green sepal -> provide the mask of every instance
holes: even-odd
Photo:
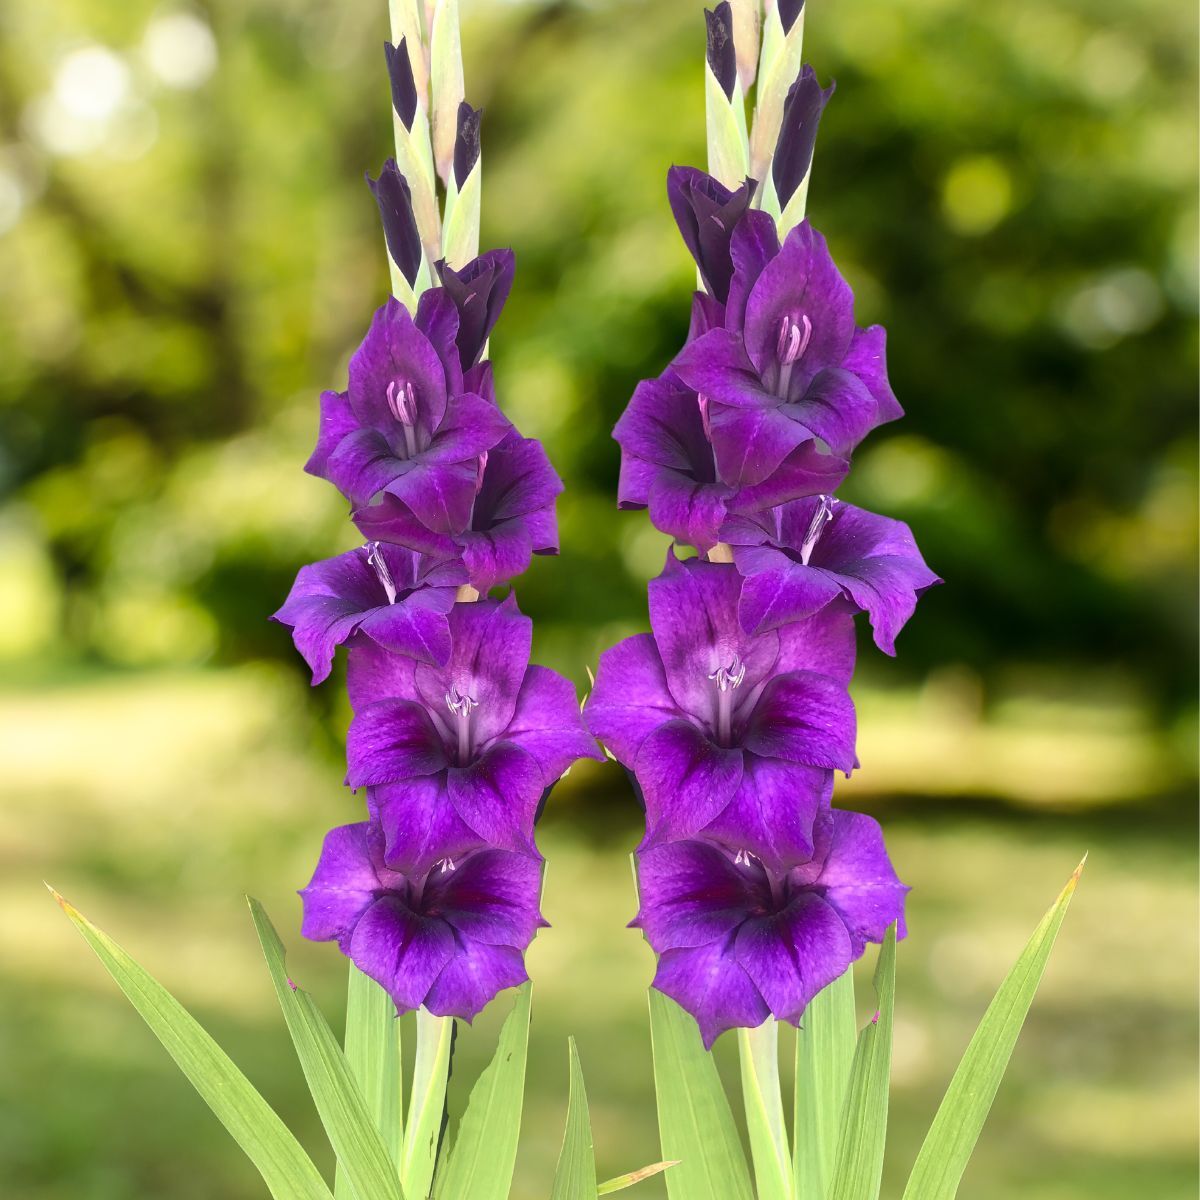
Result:
[[[707,61],[705,65],[706,120],[709,174],[732,190],[741,185],[749,170],[748,141],[744,97],[740,83],[734,82],[732,99],[727,97]]]
[[[460,269],[479,254],[482,159],[481,153],[468,175],[460,192],[452,176],[447,193],[442,236],[442,255],[452,268]]]
[[[436,0],[432,13],[429,38],[430,56],[430,118],[434,161],[439,176],[446,185],[450,186],[454,150],[457,133],[458,109],[465,97],[458,0]]]
[[[801,69],[805,12],[802,8],[790,31],[785,35],[776,5],[770,5],[764,16],[753,129],[750,144],[750,170],[754,178],[765,184],[781,127],[785,98]]]

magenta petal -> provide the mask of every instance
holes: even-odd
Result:
[[[795,1024],[812,998],[847,969],[851,961],[851,942],[844,925],[832,907],[814,893],[800,893],[782,913],[761,917],[747,922],[737,934],[735,956],[777,1018]]]
[[[368,822],[332,828],[325,836],[318,862],[310,882],[300,893],[303,903],[302,936],[315,941],[342,940],[346,938],[362,914],[373,902],[380,882],[372,860],[368,839]]]
[[[849,774],[857,764],[854,748],[856,729],[854,706],[844,685],[829,677],[811,672],[792,672],[774,677],[767,685],[758,700],[743,740],[746,749],[764,757],[777,758],[810,766],[839,770]]]
[[[426,882],[425,903],[465,937],[491,945],[506,945],[524,951],[543,922],[539,910],[541,883],[541,862],[526,855],[487,848],[468,855],[453,867],[436,870]]]
[[[765,547],[748,547],[735,550],[735,563],[745,577],[739,607],[740,620],[748,631],[759,632],[811,616],[842,595],[842,587],[839,581],[822,570],[794,562],[783,554]]]
[[[604,756],[585,728],[574,686],[571,682],[548,668],[534,665],[529,667],[523,680],[512,719],[504,734],[504,739],[518,745],[535,759],[541,769],[543,790],[555,783],[575,760],[586,757],[603,761]]]
[[[413,913],[396,895],[387,894],[377,900],[358,922],[351,940],[349,953],[356,966],[387,990],[399,1009],[405,1011],[418,1008],[424,1003],[430,988],[455,953],[455,938],[445,922]]]
[[[748,298],[766,265],[778,255],[780,248],[775,220],[767,213],[760,210],[749,210],[736,228],[731,240],[730,251],[734,270],[729,289],[725,320],[726,328],[739,331],[744,327]]]
[[[759,900],[727,855],[703,841],[678,841],[644,851],[638,857],[640,911],[633,924],[641,929],[655,952],[705,945],[734,931]]]
[[[481,396],[462,394],[454,397],[448,402],[444,419],[434,434],[428,448],[422,452],[421,460],[433,464],[455,464],[470,459],[477,473],[476,459],[482,454],[495,448],[512,429],[511,424],[499,409]]]
[[[709,413],[714,452],[721,478],[734,487],[745,488],[762,485],[807,443],[812,443],[815,431],[792,417],[793,406],[752,408],[736,408],[714,402]]]
[[[353,787],[376,785],[434,773],[446,767],[446,757],[442,742],[427,713],[419,704],[398,699],[385,699],[368,705],[360,710],[351,722],[347,736],[348,784]]]
[[[849,612],[837,610],[835,606],[830,606],[811,617],[785,624],[778,630],[779,652],[776,669],[779,673],[809,671],[830,677],[843,684],[848,683],[854,671],[856,647],[853,619]]]
[[[436,533],[419,520],[405,504],[394,496],[384,492],[376,503],[356,509],[351,514],[352,520],[366,539],[399,545],[420,553],[452,556],[457,550],[454,540],[445,534]]]
[[[881,326],[876,325],[863,329],[856,329],[848,351],[841,364],[844,369],[853,373],[861,380],[877,403],[877,423],[884,423],[903,417],[903,411],[893,392],[887,377],[886,360],[886,330]]]
[[[493,946],[467,938],[460,938],[455,953],[440,974],[426,997],[425,1006],[433,1015],[457,1017],[469,1022],[501,991],[524,983],[528,978],[521,951],[507,946]]]
[[[832,814],[832,837],[826,860],[816,884],[822,890],[826,900],[840,915],[851,937],[853,958],[861,956],[866,941],[881,943],[889,925],[898,921],[898,937],[905,936],[904,912],[905,898],[909,888],[898,879],[887,854],[881,829],[875,820],[862,814],[836,810]]]
[[[833,367],[819,371],[801,397],[780,409],[804,428],[809,430],[826,443],[834,455],[847,456],[880,421],[877,404],[859,378],[841,367]]]
[[[732,935],[695,948],[668,950],[661,956],[652,986],[675,1001],[697,1020],[705,1048],[711,1048],[717,1037],[728,1028],[757,1028],[770,1014],[770,1010],[749,976],[734,957],[733,949],[736,935]]]
[[[386,650],[377,643],[363,639],[351,646],[348,657],[347,686],[352,707],[356,712],[375,702],[390,698],[415,698],[417,694],[415,678],[416,663],[411,657]]]
[[[828,808],[833,789],[832,771],[747,753],[744,757],[743,774],[740,784],[727,806],[700,831],[701,836],[724,845],[733,853],[749,851],[770,871],[785,871],[811,858],[814,850],[814,824],[820,812]]]
[[[386,485],[388,492],[406,505],[419,520],[436,534],[459,534],[469,524],[478,471],[476,460],[446,464],[427,463],[418,459],[413,461],[409,470]]]
[[[728,803],[742,779],[742,750],[719,748],[688,721],[670,721],[651,733],[642,744],[634,770],[645,797],[647,816],[647,837],[643,845],[648,846],[692,835],[709,823]]]
[[[342,440],[358,428],[358,423],[354,416],[345,393],[326,391],[321,394],[318,440],[315,448],[304,468],[307,473],[321,477],[327,477],[328,463],[329,458]]]
[[[846,459],[819,450],[814,442],[807,440],[787,455],[773,472],[759,483],[742,487],[729,498],[727,506],[731,513],[756,514],[765,509],[807,496],[832,493],[843,481],[850,467]],[[730,540],[723,529],[721,540]]]
[[[494,745],[469,766],[450,768],[447,778],[449,800],[465,823],[485,842],[502,849],[525,853],[536,853],[533,846],[533,821],[543,790],[541,772],[535,759],[523,749],[509,742],[501,742]]]
[[[325,476],[356,506],[366,505],[382,490],[403,477],[411,468],[409,464],[396,457],[386,439],[377,430],[365,428],[355,430],[343,439],[325,463]]]
[[[444,370],[447,396],[455,396],[463,390],[463,375],[457,343],[460,321],[458,309],[445,288],[433,287],[423,292],[419,298],[414,324],[427,337],[437,353]]]
[[[683,715],[670,692],[657,646],[651,634],[640,634],[624,640],[600,654],[595,684],[584,707],[584,718],[591,731],[621,763],[632,770],[643,741],[656,727]]]
[[[452,646],[445,610],[440,612],[415,602],[406,604],[395,604],[375,611],[362,622],[361,630],[387,649],[414,657],[420,661],[442,665],[448,660]],[[454,592],[450,590],[448,609],[453,602]],[[426,589],[426,591],[440,591],[444,589]]]
[[[483,841],[462,819],[449,801],[447,794],[447,779],[445,771],[368,789],[368,809],[378,822],[385,840],[384,855],[389,868],[409,876],[419,876],[435,868],[437,864],[463,856],[483,845]]]
[[[470,583],[482,594],[493,588],[518,576],[528,569],[534,553],[528,532],[521,521],[514,520],[491,526],[486,532],[466,531],[459,540]]]
[[[779,406],[781,399],[764,388],[759,373],[747,356],[740,334],[728,329],[714,329],[685,345],[672,363],[672,369],[692,391],[731,406],[753,409]]]

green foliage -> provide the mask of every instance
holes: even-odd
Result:
[[[1084,867],[1082,861],[1020,954],[990,1004],[959,1065],[919,1153],[904,1194],[904,1200],[952,1200],[987,1117],[1046,966],[1051,951]]]
[[[409,1117],[405,1131],[401,1169],[401,1180],[407,1194],[422,1199],[429,1194],[438,1158],[455,1032],[454,1018],[440,1017],[419,1010],[416,1015],[416,1050]]]
[[[652,988],[649,993],[650,1021],[661,1149],[665,1158],[679,1161],[665,1176],[670,1200],[751,1200],[753,1195],[747,1166],[728,1103],[710,1053],[704,1049],[695,1021],[670,999]]]
[[[784,1120],[779,1072],[778,1022],[769,1018],[756,1029],[738,1029],[742,1091],[758,1200],[792,1200],[792,1171]]]
[[[330,1193],[305,1151],[236,1066],[174,998],[112,940],[54,891],[52,894],[202,1098],[256,1166],[275,1200],[331,1200]]]
[[[282,1011],[314,1101],[331,1144],[358,1200],[405,1200],[384,1143],[342,1051],[326,1021],[309,994],[296,986],[286,973],[283,945],[259,902],[251,898],[250,909]]]
[[[556,1170],[550,1200],[596,1200],[598,1195],[594,1151],[590,1117],[584,1081],[575,1042],[572,1037],[569,1041],[569,1097],[564,1138]]]

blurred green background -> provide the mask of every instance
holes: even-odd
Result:
[[[262,896],[293,949],[292,966],[339,1021],[345,969],[333,949],[299,944],[297,899],[327,827],[359,816],[338,767],[347,715],[337,678],[313,694],[283,630],[266,622],[300,564],[351,544],[343,503],[300,469],[314,439],[318,390],[343,383],[347,359],[387,286],[374,206],[361,180],[388,152],[384,0],[212,0],[194,5],[7,0],[0,9],[0,675],[0,1192],[21,1200],[259,1197],[263,1188],[40,888],[47,878],[156,971],[215,1032],[312,1146],[320,1141],[240,896]],[[880,816],[911,894],[910,940],[902,947],[888,1194],[895,1194],[956,1058],[1006,966],[1085,850],[1090,865],[962,1195],[976,1200],[1194,1197],[1196,1127],[1194,701],[1196,276],[1194,6],[1177,1],[811,0],[806,57],[839,88],[822,124],[809,210],[856,289],[860,321],[887,324],[892,379],[909,417],[869,438],[845,495],[908,521],[946,585],[927,596],[891,662],[864,644],[858,683],[863,770],[838,795]],[[643,515],[613,511],[618,455],[608,433],[638,377],[657,373],[684,336],[693,274],[664,202],[665,167],[703,161],[702,18],[694,0],[462,1],[469,98],[484,106],[485,244],[515,248],[518,283],[492,345],[503,406],[526,433],[543,438],[564,480],[561,558],[537,561],[516,592],[537,623],[535,656],[584,684],[600,648],[644,625],[644,588],[666,549]],[[529,955],[537,987],[529,1099],[515,1200],[546,1196],[562,1127],[568,1031],[576,1033],[588,1075],[601,1171],[611,1175],[657,1158],[643,993],[654,964],[638,935],[622,928],[634,906],[627,863],[639,815],[618,770],[584,763],[558,789],[543,824],[551,922]],[[506,1004],[459,1038],[457,1108]]]

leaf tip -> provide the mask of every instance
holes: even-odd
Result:
[[[68,916],[73,918],[79,915],[77,911],[51,884],[44,880],[43,883],[55,901]]]

